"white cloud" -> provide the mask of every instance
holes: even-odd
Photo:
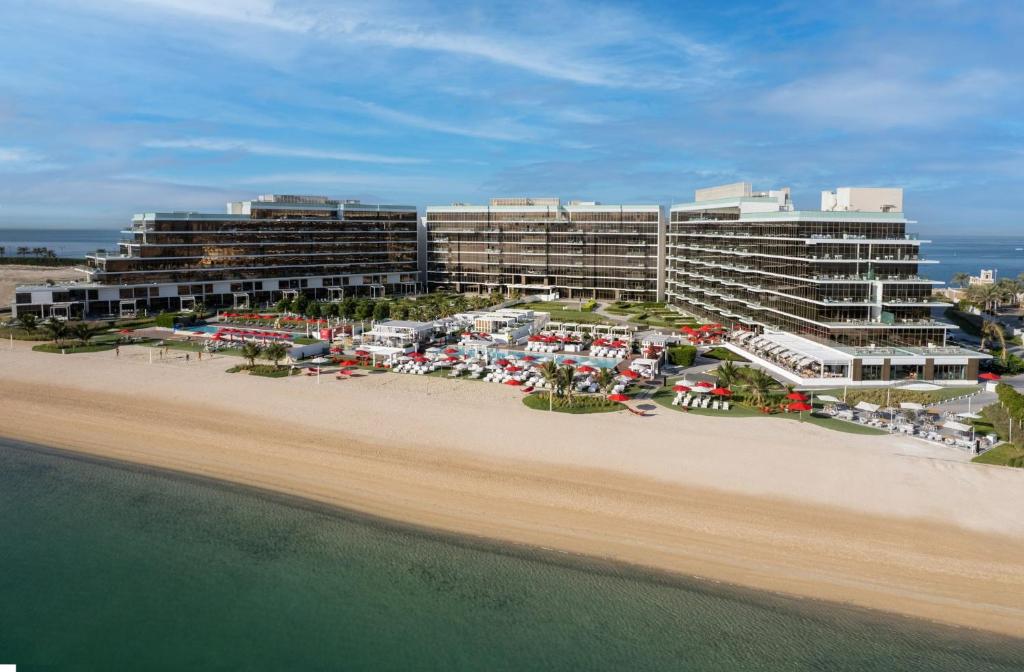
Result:
[[[425,159],[353,152],[325,150],[310,148],[275,144],[258,141],[217,138],[188,138],[169,140],[152,140],[142,143],[145,147],[157,149],[180,149],[217,152],[241,152],[258,155],[384,164],[415,164],[426,163]]]
[[[886,63],[869,68],[853,69],[796,80],[777,88],[760,99],[760,108],[778,114],[833,127],[845,127],[855,130],[877,130],[891,128],[930,128],[944,125],[956,120],[986,113],[989,105],[1010,83],[1005,75],[990,69],[976,69],[943,77],[913,71],[905,67],[906,63]]]
[[[571,3],[547,6],[544,11],[568,20],[558,24],[549,17],[543,21],[537,10],[524,9],[527,29],[504,22],[489,28],[480,28],[481,21],[467,20],[466,16],[447,14],[415,4],[381,2],[332,4],[284,3],[267,0],[121,0],[134,8],[146,8],[218,22],[221,29],[227,23],[327,38],[329,43],[383,46],[394,49],[424,51],[487,61],[552,79],[593,86],[659,89],[709,80],[704,70],[712,69],[725,76],[722,52],[689,36],[674,33],[640,15],[623,10],[577,6]],[[654,47],[674,65],[666,66],[664,61],[655,69],[631,62],[635,56],[649,56]],[[110,2],[94,0],[99,9],[110,8]]]

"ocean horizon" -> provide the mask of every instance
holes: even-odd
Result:
[[[976,275],[980,269],[995,269],[998,277],[1015,278],[1024,272],[1024,235],[971,235],[921,234],[922,239],[932,241],[923,245],[923,258],[937,260],[940,264],[923,264],[920,273],[931,279],[951,283],[954,275],[960,271]],[[49,247],[60,257],[70,258],[81,257],[98,249],[116,250],[120,232],[109,229],[58,229],[0,228],[0,247],[5,248],[5,256],[14,257],[17,247]]]
[[[1018,670],[1024,668],[1024,641],[812,600],[798,599],[598,560],[434,532],[252,488],[0,439],[0,602],[0,660],[18,663],[24,671],[39,668],[112,669],[476,669],[813,670]]]

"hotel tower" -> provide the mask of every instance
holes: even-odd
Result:
[[[166,212],[136,214],[114,254],[99,252],[88,257],[87,279],[81,283],[18,288],[13,311],[75,316],[128,314],[143,309],[153,311],[186,309],[199,302],[212,306],[250,306],[302,292],[315,299],[329,299],[355,295],[380,296],[415,292],[419,287],[417,212],[415,206],[373,205],[314,196],[265,195],[254,200],[228,203],[226,213]]]
[[[662,208],[658,205],[605,205],[594,202],[572,201],[564,205],[556,198],[495,198],[487,205],[429,206],[426,211],[426,276],[428,288],[470,292],[557,293],[561,298],[652,301],[661,299],[664,257]]]

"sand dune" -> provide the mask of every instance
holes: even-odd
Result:
[[[0,350],[0,435],[246,483],[435,528],[600,556],[759,588],[839,601],[1015,635],[1024,633],[1024,471],[966,464],[964,454],[903,438],[850,435],[773,419],[719,419],[659,410],[655,417],[641,418],[622,413],[585,416],[538,413],[522,406],[519,391],[498,385],[389,374],[371,375],[343,382],[302,377],[267,379],[223,373],[233,359],[150,361],[146,348],[65,357],[31,352],[20,343],[14,351]]]

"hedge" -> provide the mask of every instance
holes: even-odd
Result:
[[[667,355],[670,362],[674,365],[687,367],[693,365],[697,354],[697,347],[690,345],[680,345],[667,348]]]

